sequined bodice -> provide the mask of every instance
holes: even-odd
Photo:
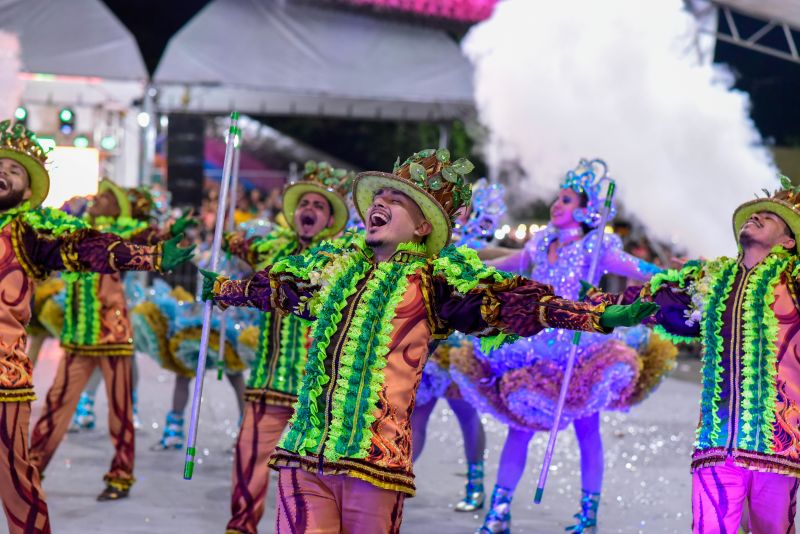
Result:
[[[530,273],[521,273],[540,282],[553,286],[556,294],[569,299],[577,299],[580,291],[580,282],[588,277],[592,255],[597,239],[594,233],[572,242],[558,249],[555,262],[551,264],[548,255],[548,249],[557,239],[558,234],[555,230],[548,227],[534,235],[525,248],[526,264],[530,266]],[[615,234],[604,235],[603,248],[614,247],[621,249],[621,242]],[[601,275],[604,271],[602,263],[598,268],[597,275]]]

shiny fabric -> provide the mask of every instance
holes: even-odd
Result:
[[[474,344],[475,358],[465,353],[455,353],[452,374],[463,396],[481,411],[490,413],[504,423],[520,430],[550,430],[574,333],[560,324],[550,323],[552,327],[488,353],[482,351],[479,341]],[[611,336],[588,332],[582,335],[561,424],[563,429],[576,419],[587,417],[601,410],[628,409],[634,400],[639,401],[650,392],[637,390],[645,363],[638,353],[649,346],[649,332],[644,326],[631,329],[618,329]],[[592,255],[597,245],[597,231],[558,248],[555,262],[550,262],[549,251],[557,245],[558,231],[551,226],[534,234],[521,253],[501,262],[501,267],[526,275],[537,281],[552,285],[556,293],[566,298],[577,299],[581,289],[580,282],[588,277]],[[620,238],[613,234],[602,234],[598,273],[611,273],[637,280],[645,280],[660,269],[624,252]],[[664,371],[664,365],[654,378],[647,372],[650,391],[657,385]]]
[[[745,500],[748,506],[751,532],[755,534],[795,534],[796,497],[800,479],[784,475],[754,471],[737,465],[732,458],[727,458],[725,462],[708,467],[697,469],[692,475],[692,507],[693,517],[692,528],[694,534],[736,534],[739,530]]]
[[[312,474],[299,469],[282,468],[279,475],[275,534],[399,534],[405,495],[401,492],[381,489],[360,480],[345,476]]]
[[[247,402],[236,446],[232,474],[231,518],[227,525],[227,532],[249,534],[256,534],[258,524],[263,516],[265,499],[268,487],[269,477],[268,460],[283,432],[293,412],[292,408],[252,402]]]
[[[472,250],[446,248],[441,255],[449,254],[449,260],[431,259],[400,251],[388,262],[414,265],[413,274],[406,277],[407,287],[394,312],[388,353],[373,368],[363,369],[362,361],[342,362],[344,344],[353,329],[353,319],[368,281],[377,268],[370,253],[355,246],[349,249],[335,249],[296,258],[297,263],[312,261],[320,263],[328,284],[335,285],[343,274],[323,269],[327,258],[351,259],[363,276],[356,281],[354,293],[345,298],[340,320],[327,347],[324,362],[323,392],[316,399],[317,405],[300,407],[321,415],[319,427],[300,432],[297,424],[279,445],[270,463],[277,468],[292,467],[333,475],[347,474],[386,489],[414,493],[411,453],[410,418],[421,373],[428,355],[428,344],[435,332],[448,333],[452,330],[478,335],[491,335],[502,331],[530,335],[552,323],[579,330],[603,331],[598,322],[601,308],[557,298],[550,286],[508,275],[494,277],[494,271],[486,269]],[[382,383],[375,406],[368,406],[374,419],[370,426],[370,443],[363,456],[343,457],[333,461],[325,456],[325,448],[336,445],[328,440],[340,382],[337,378],[349,373],[367,373]],[[221,280],[214,300],[224,305],[250,306],[269,311],[273,303],[287,313],[297,313],[299,304],[320,289],[317,281],[286,272],[262,271],[245,280]],[[319,436],[319,444],[312,453],[302,454],[300,446],[307,436]],[[474,277],[474,288],[461,293],[454,285],[463,283],[467,273]],[[450,278],[441,272],[459,272]],[[492,316],[487,317],[487,302]],[[548,306],[538,305],[545,300]]]
[[[728,298],[724,303],[723,323],[720,334],[723,344],[719,365],[722,379],[719,385],[719,400],[712,412],[701,418],[697,434],[702,436],[693,454],[692,468],[697,469],[725,463],[732,455],[737,465],[761,471],[800,477],[800,361],[796,356],[796,348],[800,342],[800,320],[794,280],[788,267],[775,286],[772,308],[778,323],[777,350],[777,372],[774,389],[758,389],[751,401],[756,408],[774,401],[774,421],[772,435],[753,445],[742,444],[742,427],[746,419],[743,384],[745,375],[759,370],[746,368],[743,359],[744,308],[742,303],[753,269],[747,272],[740,269],[736,272]],[[655,302],[664,305],[655,317],[668,332],[696,337],[700,335],[699,322],[688,328],[684,314],[691,304],[688,295],[673,283],[664,286],[653,295]],[[718,419],[719,432],[715,437],[703,421],[713,421],[712,414]],[[768,443],[769,449],[763,450],[758,443]],[[706,355],[704,366],[713,365]],[[765,359],[760,365],[768,365]]]
[[[109,406],[108,413],[109,434],[115,451],[110,467],[104,478],[107,484],[120,489],[128,489],[134,482],[133,474],[135,446],[131,386],[131,359],[127,357],[102,357],[65,354],[59,364],[54,382],[47,394],[42,414],[34,427],[31,439],[30,455],[32,464],[41,472],[45,470],[68,428],[81,394],[95,368],[99,366],[105,383]]]
[[[30,412],[30,402],[0,402],[0,495],[7,520],[9,534],[47,534],[51,533],[47,506],[38,471],[32,464],[28,451],[28,436]]]

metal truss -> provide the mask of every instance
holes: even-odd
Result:
[[[707,29],[701,30],[713,35],[719,40],[768,55],[800,64],[800,55],[798,51],[798,45],[789,24],[776,20],[766,20],[760,17],[736,10],[719,2],[713,1],[711,3],[717,11],[717,17],[724,17],[729,30],[724,34],[720,29],[718,24],[715,31]],[[741,33],[735,19],[734,14],[740,14],[762,22],[762,26],[748,37],[744,37]],[[762,39],[776,28],[780,28],[786,45],[784,49],[765,43]]]

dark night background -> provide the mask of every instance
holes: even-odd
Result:
[[[378,121],[361,121],[299,117],[264,117],[264,123],[362,168],[379,168],[394,160],[396,153],[410,153],[422,146],[434,145],[438,139],[437,124]],[[800,64],[795,63],[718,41],[714,60],[730,65],[736,76],[736,87],[749,93],[752,101],[751,115],[760,131],[769,142],[783,146],[800,146],[800,105],[797,98],[800,93]],[[154,0],[105,0],[106,4],[134,35],[141,49],[147,66],[152,74],[170,37],[207,4],[210,0],[182,0],[178,2],[166,2]],[[469,152],[472,143],[459,122],[452,125],[451,143],[453,151],[460,154]],[[759,22],[743,16],[737,16],[736,21],[744,37],[757,30]],[[463,35],[467,28],[450,25],[446,28],[456,39]],[[767,35],[768,42],[781,46],[779,28]],[[421,18],[418,23],[428,23],[442,27],[441,21],[427,21]],[[727,30],[724,18],[720,17],[722,32]],[[800,34],[795,33],[796,38],[800,43]]]

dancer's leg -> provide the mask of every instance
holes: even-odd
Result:
[[[476,409],[469,403],[463,400],[457,399],[448,399],[448,403],[458,419],[463,435],[465,453],[468,463],[473,464],[479,463],[483,461],[486,447],[486,439],[484,429],[479,415]]]
[[[479,531],[484,534],[506,533],[510,532],[511,515],[510,510],[513,494],[523,474],[526,463],[528,445],[534,433],[530,431],[510,428],[501,456],[498,471],[497,482],[493,491],[490,508]]]
[[[109,470],[104,477],[107,487],[98,500],[114,500],[128,496],[128,492],[134,481],[133,473],[135,452],[135,436],[133,424],[133,416],[131,386],[132,379],[131,366],[131,356],[115,356],[98,358],[105,382],[108,401],[108,418],[109,432],[115,451]]]
[[[575,430],[580,450],[582,487],[586,492],[601,493],[604,471],[604,455],[602,439],[600,431],[600,414],[598,413],[579,419],[575,419],[573,423]]]
[[[498,468],[497,485],[510,490],[513,492],[516,488],[523,474],[526,463],[529,442],[535,434],[531,431],[510,428],[504,446],[501,456]]]
[[[436,404],[437,399],[434,399],[427,403],[415,406],[411,416],[412,438],[412,459],[415,463],[420,456],[424,447],[426,439],[428,421]]]
[[[229,382],[233,388],[235,393],[240,416],[240,420],[243,418],[245,405],[244,403],[245,383],[244,377],[242,373],[226,374]]]
[[[97,359],[93,357],[65,354],[59,364],[54,382],[47,394],[42,414],[34,427],[31,438],[30,453],[31,463],[42,473],[47,466],[61,441],[69,425],[81,393],[98,363]]]
[[[188,403],[191,378],[179,375],[176,375],[173,391],[173,395],[172,412],[182,416]]]

